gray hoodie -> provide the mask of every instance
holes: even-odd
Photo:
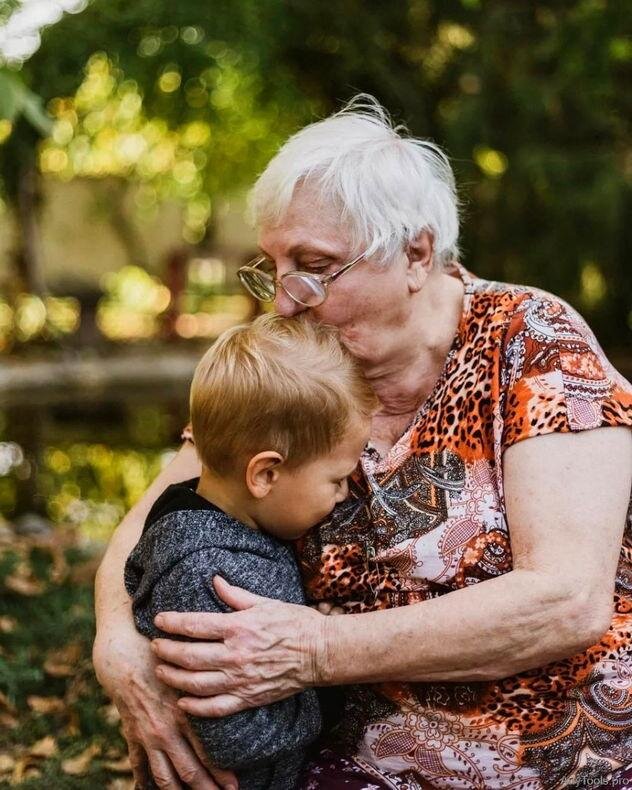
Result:
[[[168,487],[155,503],[147,518],[141,538],[128,558],[125,569],[125,580],[138,630],[149,638],[159,637],[185,639],[162,632],[153,623],[154,616],[161,611],[227,612],[232,610],[216,595],[211,578],[218,573],[228,582],[260,595],[298,604],[305,603],[299,571],[290,548],[272,537],[253,530],[224,513],[195,492],[196,479]],[[321,720],[316,691],[309,689],[281,701],[220,718],[188,717],[208,756],[217,767],[235,770],[241,790],[294,790],[305,754],[304,747],[315,739],[320,732]]]

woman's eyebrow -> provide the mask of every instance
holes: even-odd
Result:
[[[291,257],[295,257],[304,254],[321,254],[327,257],[334,258],[339,257],[339,253],[330,248],[324,246],[316,245],[306,242],[301,242],[292,246],[288,251],[288,255]],[[262,254],[269,258],[273,258],[261,245],[257,245]]]
[[[289,253],[292,257],[303,254],[321,254],[330,257],[337,257],[336,253],[330,248],[318,245],[314,245],[303,243],[295,244],[290,248]]]

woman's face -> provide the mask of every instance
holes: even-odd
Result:
[[[342,341],[352,354],[360,359],[375,361],[388,353],[389,339],[394,331],[406,324],[410,309],[407,271],[408,260],[404,252],[387,264],[379,264],[373,260],[361,261],[328,286],[326,301],[318,307],[307,308],[293,301],[281,288],[277,289],[275,306],[278,313],[288,317],[305,311],[313,320],[334,325],[340,329]],[[277,278],[292,270],[300,270],[318,274],[329,274],[339,269],[353,257],[347,229],[333,206],[321,206],[307,187],[301,187],[296,193],[286,215],[280,224],[261,228],[259,239],[261,250],[276,267]]]

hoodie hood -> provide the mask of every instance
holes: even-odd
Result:
[[[127,559],[124,575],[127,592],[137,602],[149,594],[156,582],[187,556],[203,550],[216,548],[237,553],[252,553],[272,560],[287,556],[288,548],[275,538],[254,530],[241,522],[229,516],[207,500],[196,493],[197,479],[169,486],[156,502],[149,513],[140,540]]]

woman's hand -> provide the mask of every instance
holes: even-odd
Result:
[[[121,716],[123,733],[128,745],[133,774],[138,787],[148,787],[150,771],[157,786],[166,790],[180,790],[184,783],[197,790],[227,790],[239,787],[234,774],[210,766],[202,748],[189,726],[185,713],[177,705],[177,693],[157,681],[154,673],[156,662],[147,639],[135,631],[127,633],[122,629],[112,640],[107,640],[100,636],[94,641],[93,660],[97,678],[118,709]]]
[[[217,594],[235,611],[230,613],[161,613],[154,619],[158,627],[167,632],[204,640],[200,642],[180,642],[164,639],[153,640],[152,647],[159,659],[170,663],[157,665],[156,673],[163,682],[193,696],[180,698],[177,705],[192,715],[214,717],[228,715],[249,708],[272,703],[318,683],[318,655],[325,645],[325,625],[328,619],[309,607],[285,603],[252,594],[216,576],[213,581]]]

